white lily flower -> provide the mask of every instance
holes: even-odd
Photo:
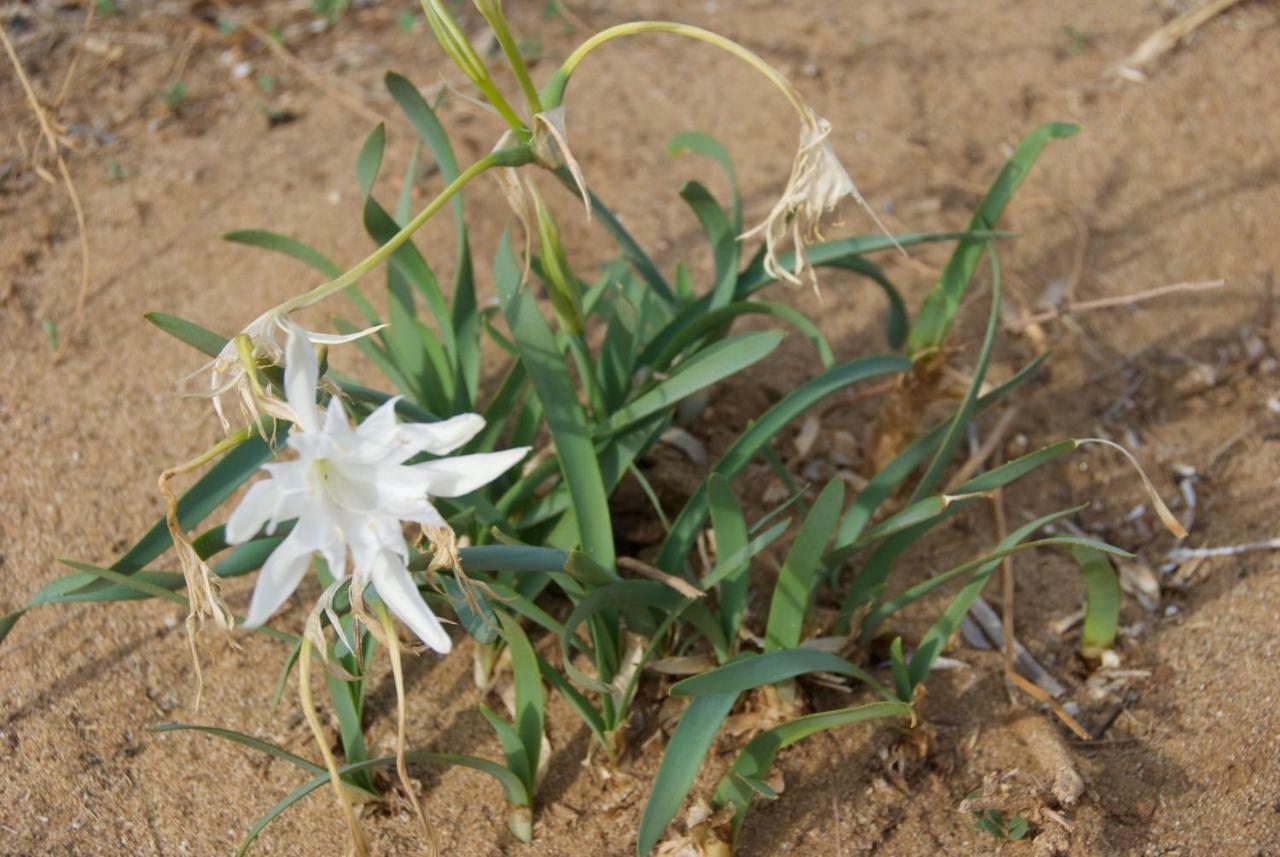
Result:
[[[224,430],[230,431],[230,423],[225,414],[221,397],[234,391],[239,398],[247,421],[257,421],[260,411],[295,422],[295,415],[288,406],[265,391],[256,389],[249,376],[242,356],[238,349],[237,337],[233,337],[223,348],[219,355],[190,376],[186,380],[208,372],[210,376],[210,387],[207,393],[197,394],[211,397],[215,411]],[[386,325],[375,326],[349,335],[326,334],[303,330],[285,313],[274,308],[258,317],[243,330],[241,335],[248,337],[250,358],[273,366],[281,363],[284,353],[277,340],[279,331],[289,332],[296,327],[310,344],[329,345],[348,343],[375,332]]]
[[[270,556],[261,570],[244,625],[258,627],[298,588],[313,554],[321,554],[336,577],[345,576],[349,553],[354,576],[361,585],[372,583],[385,605],[429,647],[443,654],[451,649],[451,639],[419,593],[407,566],[409,554],[401,522],[415,522],[425,529],[448,528],[429,498],[462,496],[492,481],[527,455],[528,448],[442,458],[409,466],[403,462],[423,452],[444,456],[471,440],[484,426],[483,417],[466,413],[435,423],[399,424],[394,413],[397,399],[388,400],[359,425],[352,426],[338,396],[332,398],[323,418],[315,404],[319,367],[308,333],[295,325],[289,325],[284,368],[286,399],[297,420],[287,442],[298,457],[264,465],[271,478],[254,483],[231,515],[225,529],[227,542],[236,545],[253,537],[265,525],[268,535],[284,520],[297,519],[293,529]]]
[[[776,204],[762,223],[739,237],[746,238],[763,233],[766,241],[765,269],[771,276],[798,284],[806,269],[816,290],[816,280],[809,265],[805,250],[808,245],[821,239],[820,226],[823,216],[836,208],[845,197],[851,197],[867,211],[882,231],[889,233],[860,193],[830,144],[831,123],[808,109],[800,134],[800,142],[787,184]],[[780,247],[788,236],[789,231],[796,259],[790,271],[781,265],[778,256]]]

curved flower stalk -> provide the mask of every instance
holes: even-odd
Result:
[[[435,423],[403,424],[396,422],[394,398],[353,428],[339,398],[333,396],[323,416],[315,406],[319,367],[306,330],[289,324],[284,374],[287,405],[298,418],[287,442],[297,458],[263,465],[271,477],[253,484],[229,518],[226,528],[227,543],[240,544],[250,539],[265,525],[269,534],[284,520],[298,519],[292,531],[273,552],[261,570],[244,625],[253,628],[265,622],[298,587],[314,553],[323,556],[335,577],[345,576],[349,552],[356,587],[372,584],[387,607],[430,648],[443,654],[451,649],[451,639],[418,591],[408,569],[409,552],[401,522],[415,523],[436,537],[449,526],[430,501],[430,497],[455,497],[470,493],[501,475],[526,455],[529,447],[446,458],[411,465],[403,463],[423,452],[444,457],[466,443],[484,427],[482,416],[465,414]]]
[[[592,50],[615,38],[647,32],[666,32],[712,44],[751,65],[788,99],[801,118],[800,144],[794,158],[788,183],[763,223],[741,235],[741,239],[763,233],[766,242],[765,269],[773,277],[799,284],[806,272],[816,291],[816,278],[804,250],[820,238],[820,219],[846,197],[852,197],[892,241],[892,236],[856,187],[829,143],[831,124],[814,111],[793,84],[779,71],[755,53],[728,38],[702,28],[670,21],[642,21],[622,24],[601,31],[584,42],[564,62],[540,95],[544,112],[535,118],[533,148],[537,156],[539,128],[551,139],[542,146],[554,155],[553,142],[573,171],[574,177],[585,196],[585,183],[570,156],[563,121],[563,101],[566,85],[575,68]],[[779,253],[789,235],[795,249],[795,261],[789,270],[780,262]]]

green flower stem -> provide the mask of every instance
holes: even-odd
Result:
[[[475,5],[492,29],[500,46],[510,65],[528,105],[532,116],[542,112],[541,100],[513,34],[497,0],[475,0]]]
[[[746,62],[766,77],[791,103],[806,122],[810,121],[811,111],[799,92],[785,76],[758,55],[728,38],[696,26],[666,21],[640,21],[620,24],[606,29],[589,38],[570,54],[545,87],[542,94],[544,104],[549,108],[559,106],[563,101],[565,87],[574,70],[592,50],[616,38],[650,32],[671,33],[711,44]]]
[[[420,212],[395,235],[355,266],[338,277],[317,287],[306,293],[287,300],[276,309],[280,314],[288,313],[317,303],[349,286],[382,263],[403,244],[452,197],[474,178],[489,169],[496,167],[513,167],[528,163],[533,159],[528,147],[521,146],[496,151],[478,160],[461,173],[448,185]]]
[[[482,59],[440,0],[421,0],[427,20],[443,50],[480,90],[489,102],[518,135],[528,135],[527,127],[494,84]]]

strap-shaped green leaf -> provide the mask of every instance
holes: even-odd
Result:
[[[508,235],[504,234],[495,262],[494,275],[500,302],[523,363],[545,411],[546,419],[573,502],[573,512],[578,524],[584,550],[602,566],[613,567],[615,555],[607,494],[585,416],[550,328],[528,290],[522,287],[520,270],[512,253]]]
[[[671,138],[666,147],[667,156],[674,157],[686,151],[694,152],[714,160],[724,171],[728,180],[731,198],[732,224],[732,232],[736,236],[742,233],[743,227],[741,197],[736,172],[727,149],[717,140],[708,134],[692,131],[678,132]]]
[[[1133,554],[1097,540],[1074,536],[1052,536],[1041,539],[994,550],[982,557],[966,562],[907,589],[884,601],[868,614],[862,625],[861,641],[865,643],[885,618],[954,579],[975,574],[986,565],[1019,552],[1045,547],[1067,547],[1078,546],[1126,557]]]
[[[970,581],[965,584],[922,638],[910,661],[908,673],[912,687],[924,681],[946,644],[978,597],[992,574],[1000,563],[996,560],[979,567]],[[1031,522],[1010,533],[997,545],[997,550],[1014,546],[1044,526],[1063,517],[1080,511],[1084,506],[1077,507],[1052,513]]]
[[[498,612],[502,633],[511,653],[513,677],[515,686],[515,716],[516,730],[526,756],[526,763],[529,774],[526,785],[531,796],[535,793],[544,724],[545,698],[537,657],[528,638],[518,622],[503,612]]]
[[[1070,552],[1080,568],[1085,583],[1086,599],[1085,615],[1082,632],[1081,653],[1086,657],[1097,657],[1114,645],[1118,629],[1121,595],[1120,582],[1107,553],[1092,547],[1072,546]]]
[[[713,468],[713,472],[729,477],[736,475],[772,438],[794,419],[822,399],[841,389],[872,377],[905,371],[910,365],[904,358],[884,355],[863,358],[836,366],[798,387],[770,408],[735,441]],[[708,514],[706,487],[705,481],[685,505],[664,542],[657,565],[670,573],[678,573]]]
[[[750,580],[750,557],[745,555],[749,538],[744,515],[728,479],[719,474],[713,474],[707,479],[709,509],[715,539],[718,565],[724,560],[739,555],[744,557],[725,569],[719,584],[719,613],[727,641],[736,641],[746,605],[747,590]],[[705,577],[702,583],[703,589],[709,586]]]
[[[820,561],[840,516],[844,495],[844,480],[838,474],[828,482],[802,524],[779,573],[773,592],[765,635],[766,651],[793,649],[800,645],[804,622],[808,614],[817,579]]]
[[[761,792],[758,787],[767,775],[779,750],[819,732],[880,718],[903,717],[915,718],[911,707],[901,702],[881,702],[814,714],[794,719],[761,733],[748,744],[735,760],[729,772],[718,784],[714,798],[715,806],[732,805],[734,809],[733,832],[735,843],[738,838],[753,798]]]
[[[708,312],[682,328],[672,337],[662,340],[655,340],[639,358],[639,362],[660,371],[664,371],[683,350],[703,337],[714,331],[727,328],[731,321],[742,315],[767,315],[794,326],[804,337],[814,345],[824,368],[830,368],[834,363],[834,357],[830,345],[817,326],[801,313],[786,304],[740,300],[724,307]],[[661,349],[653,349],[659,342],[663,343]]]
[[[593,432],[597,438],[617,433],[660,411],[671,408],[689,396],[739,372],[763,359],[775,349],[785,336],[781,331],[763,331],[731,337],[708,347],[677,367],[671,375],[605,419]]]
[[[693,700],[683,713],[667,745],[642,816],[637,836],[637,856],[645,857],[657,843],[670,820],[680,808],[721,726],[737,699],[736,693],[703,695]]]
[[[926,296],[909,337],[908,350],[913,354],[940,347],[944,340],[987,244],[986,238],[966,237],[959,242],[933,290]],[[1062,123],[1047,123],[1033,130],[1019,144],[982,201],[970,224],[970,231],[992,230],[999,220],[1012,196],[1027,174],[1045,146],[1052,140],[1070,137],[1079,130],[1077,125]]]
[[[738,276],[738,250],[737,233],[723,210],[707,188],[698,182],[690,181],[682,188],[680,195],[692,209],[698,218],[711,245],[715,268],[715,279],[711,294],[711,309],[723,307],[732,301]]]
[[[893,695],[869,673],[840,656],[822,650],[801,647],[742,657],[717,668],[677,682],[669,689],[672,695],[702,696],[709,694],[738,693],[815,672],[826,672],[854,678],[866,684],[885,699],[894,699]]]
[[[193,347],[207,356],[217,357],[229,340],[225,337],[211,331],[195,323],[174,315],[158,312],[144,313],[144,318],[157,327],[180,341]]]

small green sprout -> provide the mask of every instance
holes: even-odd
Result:
[[[1089,32],[1080,30],[1072,26],[1068,25],[1063,27],[1063,33],[1068,41],[1067,50],[1069,54],[1074,55],[1081,53],[1092,46],[1096,39],[1096,34]]]
[[[1006,818],[1003,812],[997,809],[985,809],[974,812],[976,826],[996,839],[1012,842],[1021,840],[1026,834],[1028,830],[1028,821],[1023,815],[1017,814],[1010,818]]]
[[[188,94],[188,87],[186,83],[180,80],[175,82],[160,92],[160,96],[168,108],[175,110],[179,109],[186,101]]]
[[[51,350],[56,350],[59,343],[59,336],[56,322],[48,318],[44,318],[41,323],[41,326],[46,338],[47,347]]]
[[[412,33],[415,29],[417,25],[418,19],[416,12],[412,9],[404,9],[397,13],[396,18],[397,27],[401,31],[407,33]]]
[[[326,18],[331,24],[335,21],[350,8],[350,0],[312,0],[311,5],[312,11],[317,15]]]
[[[101,17],[107,17],[119,14],[119,9],[114,0],[95,0],[95,13]]]
[[[115,159],[107,159],[105,164],[107,176],[110,181],[116,182],[121,181],[127,178],[129,174],[128,169]]]

